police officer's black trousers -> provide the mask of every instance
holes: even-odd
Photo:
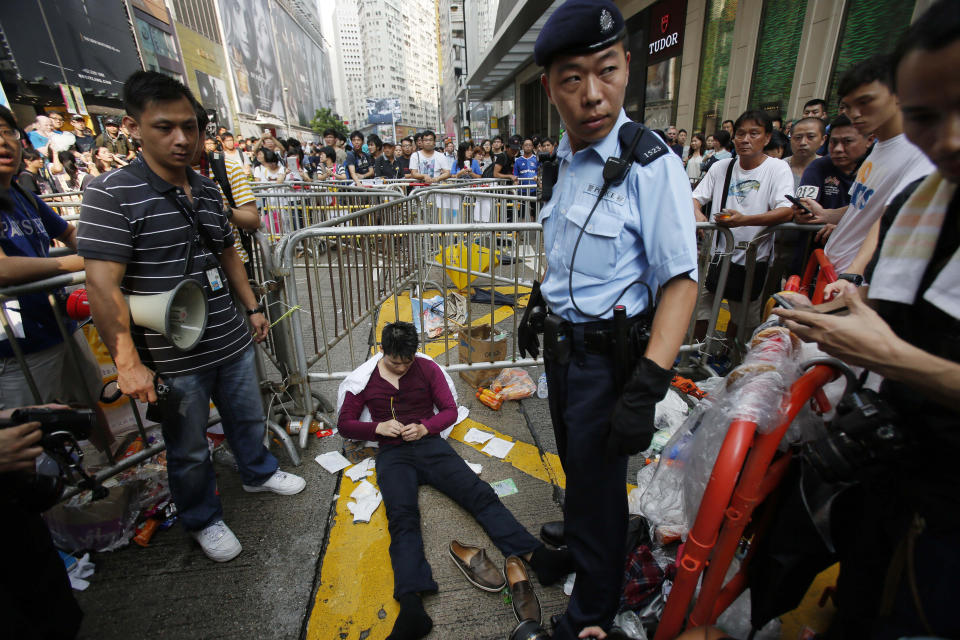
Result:
[[[419,485],[426,484],[433,486],[456,502],[474,517],[504,556],[527,554],[542,544],[523,527],[503,504],[489,484],[479,478],[445,440],[438,436],[428,436],[419,440],[382,448],[376,459],[377,481],[384,501],[391,541],[389,551],[394,574],[394,598],[410,593],[435,592],[438,588],[424,554],[418,499]]]
[[[619,604],[625,560],[624,556],[628,519],[626,484],[627,456],[606,459],[605,448],[610,429],[610,416],[618,396],[615,384],[613,357],[583,352],[582,327],[575,326],[573,337],[574,348],[570,363],[563,365],[546,360],[550,410],[561,461],[566,477],[564,517],[565,537],[576,566],[577,578],[567,610],[555,632],[554,639],[573,640],[585,626],[596,625],[609,629]]]

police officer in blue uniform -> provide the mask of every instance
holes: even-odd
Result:
[[[550,101],[556,106],[567,130],[557,149],[558,179],[538,219],[543,224],[547,269],[541,285],[536,285],[520,327],[520,351],[538,355],[540,345],[537,335],[541,322],[551,416],[566,480],[563,535],[578,574],[568,608],[554,629],[554,638],[571,640],[587,627],[609,629],[619,604],[628,521],[626,474],[628,457],[647,448],[654,430],[655,404],[664,397],[674,374],[671,370],[693,311],[697,293],[696,241],[690,186],[681,162],[653,132],[628,119],[623,109],[630,64],[623,16],[610,0],[569,0],[552,14],[535,42],[535,61],[545,69],[541,80]],[[544,317],[536,312],[545,302],[550,312]]]

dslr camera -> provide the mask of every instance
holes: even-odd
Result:
[[[886,468],[884,463],[894,461],[910,449],[913,441],[909,434],[901,428],[898,414],[871,389],[861,388],[846,395],[837,406],[837,416],[831,434],[824,438],[806,443],[802,446],[802,456],[814,469],[822,479],[828,482],[852,482],[875,474]]]
[[[548,202],[552,196],[552,189],[558,179],[559,164],[555,153],[539,153],[538,157],[541,187],[538,200],[542,203]]]
[[[88,409],[60,409],[36,407],[16,410],[9,419],[0,420],[0,428],[7,428],[30,422],[39,422],[42,433],[40,443],[45,451],[60,466],[60,474],[55,476],[28,472],[17,472],[0,475],[0,503],[13,504],[25,510],[40,512],[45,511],[56,504],[62,495],[66,481],[76,482],[79,488],[92,490],[94,500],[106,497],[108,490],[86,472],[82,464],[84,453],[77,442],[88,439],[97,421],[93,411]]]

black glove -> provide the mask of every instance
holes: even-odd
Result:
[[[607,458],[625,455],[633,455],[647,448],[655,431],[655,405],[665,397],[674,376],[673,370],[666,370],[644,356],[636,366],[631,377],[625,385],[611,416],[611,430],[607,444]]]
[[[537,334],[542,331],[543,319],[546,314],[546,303],[540,292],[540,282],[534,281],[526,308],[518,326],[517,346],[521,356],[525,357],[528,351],[533,358],[539,357],[540,343]]]

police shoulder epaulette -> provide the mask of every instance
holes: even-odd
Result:
[[[658,158],[671,152],[666,143],[655,133],[640,123],[632,122],[626,122],[620,129],[618,133],[621,147],[625,149],[631,144],[638,129],[642,130],[641,137],[634,150],[633,159],[642,166],[646,166]]]

